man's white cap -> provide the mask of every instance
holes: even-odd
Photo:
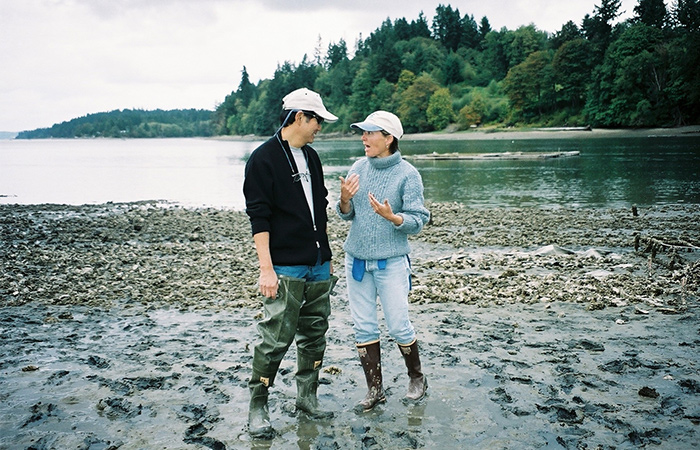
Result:
[[[351,127],[363,130],[364,131],[378,131],[383,130],[389,133],[399,140],[403,135],[403,128],[400,119],[392,113],[382,110],[371,113],[364,121],[351,124]]]
[[[283,110],[299,110],[313,112],[328,122],[334,122],[338,120],[338,117],[329,112],[325,107],[319,94],[306,88],[300,88],[290,93],[283,98]]]

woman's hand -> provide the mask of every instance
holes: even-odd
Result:
[[[401,225],[403,222],[403,217],[399,215],[393,213],[392,209],[387,199],[382,203],[377,200],[371,192],[368,195],[370,203],[374,211],[378,214],[384,218],[388,220],[397,226]]]
[[[347,179],[340,177],[339,178],[341,182],[340,205],[341,212],[346,213],[350,211],[350,201],[355,195],[359,189],[359,175],[355,173],[351,173]]]

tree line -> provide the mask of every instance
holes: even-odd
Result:
[[[447,128],[462,129],[491,124],[501,126],[526,126],[665,127],[700,123],[700,15],[700,0],[676,0],[668,10],[663,0],[638,0],[632,19],[613,24],[622,13],[620,0],[603,0],[577,24],[570,20],[552,35],[531,24],[514,30],[493,30],[486,16],[477,22],[472,15],[464,14],[448,5],[438,5],[430,25],[422,12],[416,20],[388,18],[366,38],[359,37],[351,58],[345,40],[330,44],[325,52],[319,47],[311,58],[306,54],[300,63],[286,62],[278,66],[272,78],[252,84],[244,66],[239,87],[217,106],[213,116],[214,133],[236,135],[269,135],[277,128],[282,97],[294,89],[307,87],[321,93],[328,109],[341,118],[337,123],[324,125],[324,132],[346,132],[350,124],[378,109],[392,110],[400,117],[407,132],[428,132]]]
[[[20,132],[16,139],[66,138],[91,138],[100,137],[123,138],[157,138],[180,137],[210,136],[214,134],[214,128],[212,122],[212,111],[192,109],[184,110],[155,110],[151,111],[126,109],[90,114],[51,126],[53,127]]]

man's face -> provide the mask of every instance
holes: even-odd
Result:
[[[323,120],[314,115],[313,117],[300,113],[300,117],[298,118],[300,125],[300,132],[307,144],[313,143],[315,136],[322,128],[321,123]]]

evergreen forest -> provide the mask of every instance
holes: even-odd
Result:
[[[630,128],[700,124],[700,15],[700,0],[675,0],[669,11],[663,0],[638,0],[632,19],[614,24],[620,14],[620,0],[601,0],[594,10],[577,23],[570,21],[552,35],[531,24],[514,30],[493,30],[486,16],[479,20],[448,5],[438,6],[430,24],[422,12],[417,19],[386,19],[369,37],[357,39],[352,59],[345,41],[330,44],[325,52],[318,48],[313,57],[305,56],[299,64],[286,62],[278,67],[271,79],[252,85],[244,66],[239,86],[215,109],[214,126],[217,134],[244,135],[269,135],[278,127],[281,98],[298,87],[307,87],[321,94],[328,109],[341,119],[336,123],[324,125],[324,132],[347,132],[350,123],[361,120],[372,111],[382,109],[394,112],[401,118],[406,132],[425,132],[481,126],[585,126]]]
[[[238,86],[213,111],[199,110],[155,111],[127,110],[93,114],[44,129],[21,132],[18,138],[66,137],[175,137],[225,135],[271,135],[279,124],[282,97],[296,88],[307,87],[321,94],[328,109],[340,118],[336,123],[324,124],[324,132],[348,133],[350,124],[379,109],[390,110],[399,116],[407,133],[470,129],[476,127],[571,127],[628,128],[669,127],[700,124],[700,15],[700,0],[674,0],[668,9],[663,0],[638,0],[631,18],[619,23],[621,0],[603,0],[581,19],[568,21],[554,34],[539,30],[534,23],[514,29],[493,30],[486,16],[478,20],[447,5],[438,5],[430,22],[423,12],[416,19],[387,19],[367,37],[359,36],[351,53],[345,41],[331,43],[325,50],[320,43],[312,56],[304,55],[301,61],[279,64],[272,78],[252,83],[244,66]]]

